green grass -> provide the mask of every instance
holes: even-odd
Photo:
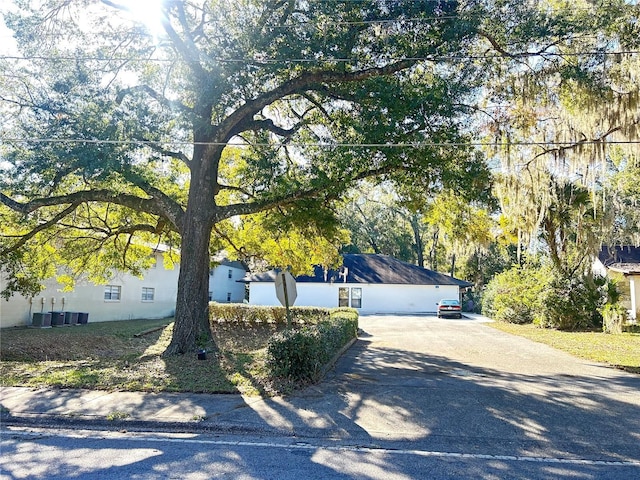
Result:
[[[571,354],[577,357],[608,364],[617,368],[634,373],[640,373],[640,331],[636,328],[629,328],[627,332],[617,335],[607,334],[600,332],[569,332],[539,328],[533,325],[519,325],[502,322],[495,322],[487,324],[494,328],[509,333],[524,337],[537,342],[542,343]]]
[[[295,385],[284,383],[275,384],[268,374],[265,363],[267,340],[274,332],[275,326],[232,327],[221,325],[211,328],[219,351],[217,355],[209,354],[206,360],[198,360],[196,354],[166,358],[161,356],[171,337],[172,319],[158,320],[140,320],[96,323],[78,326],[44,329],[12,328],[0,330],[0,381],[6,386],[77,388],[111,390],[222,393],[241,393],[247,395],[264,395],[291,390]],[[139,335],[157,327],[165,327],[153,332]]]

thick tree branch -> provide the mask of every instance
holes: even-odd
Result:
[[[79,203],[74,203],[56,215],[46,222],[40,224],[26,234],[21,236],[19,240],[14,244],[12,246],[0,251],[0,256],[4,255],[9,252],[17,250],[25,244],[38,233],[54,225],[71,213],[81,204]]]
[[[286,129],[278,126],[270,119],[264,119],[262,120],[249,120],[238,125],[238,130],[237,134],[250,130],[257,131],[265,130],[274,133],[279,136],[284,137],[290,137],[304,125],[304,121],[299,123],[291,129]],[[233,133],[231,136],[235,136]]]
[[[293,94],[301,94],[310,90],[322,90],[326,84],[361,82],[371,78],[391,75],[411,67],[418,62],[413,59],[406,59],[385,66],[350,72],[344,72],[332,70],[325,70],[310,72],[305,72],[273,89],[260,95],[254,99],[249,101],[229,115],[220,125],[217,131],[216,142],[226,142],[232,137],[240,132],[239,125],[244,123],[267,106],[280,99]]]
[[[492,48],[502,55],[513,59],[517,59],[531,57],[536,57],[545,54],[551,48],[561,43],[567,39],[562,38],[550,43],[537,51],[531,52],[524,52],[510,53],[505,47],[501,45],[495,37],[486,31],[480,28],[476,29],[478,34],[484,38],[491,44]]]
[[[163,195],[146,199],[133,195],[113,192],[108,190],[77,191],[67,195],[41,198],[37,198],[24,203],[18,202],[0,192],[0,202],[16,212],[26,215],[42,208],[67,204],[78,204],[90,202],[100,202],[111,203],[127,207],[137,211],[159,216],[167,219],[177,231],[181,232],[183,211],[177,204]],[[148,185],[148,188],[154,191],[159,192]]]
[[[172,26],[168,15],[165,15],[162,20],[162,24],[165,31],[169,37],[172,43],[180,54],[190,67],[196,76],[201,80],[205,80],[206,73],[201,63],[200,52],[192,38],[183,39]],[[189,30],[182,2],[172,2],[169,4],[178,10],[178,17],[184,33],[188,35]]]
[[[543,149],[543,151],[532,158],[527,164],[533,163],[537,159],[548,154],[555,154],[560,155],[567,151],[573,150],[581,147],[585,145],[603,145],[607,142],[607,137],[617,132],[622,130],[623,126],[617,126],[615,127],[611,127],[609,130],[598,137],[590,139],[584,138],[576,141],[568,145],[559,146],[551,149]]]
[[[382,165],[382,166],[359,172],[332,182],[281,196],[263,200],[257,200],[253,202],[234,204],[220,207],[216,213],[216,220],[220,220],[232,217],[257,213],[274,208],[291,205],[302,200],[322,197],[328,200],[337,198],[344,186],[366,178],[378,176],[390,173],[394,171],[402,170],[402,167],[391,165]]]

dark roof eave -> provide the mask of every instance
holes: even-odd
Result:
[[[626,275],[640,275],[640,264],[636,265],[625,265],[614,264],[607,266],[608,269],[617,272],[622,273]]]

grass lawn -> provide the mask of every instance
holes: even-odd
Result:
[[[266,395],[290,390],[294,385],[276,384],[267,374],[265,362],[267,340],[274,332],[276,327],[272,325],[256,325],[248,327],[218,325],[211,329],[219,349],[219,355],[208,354],[206,360],[198,360],[196,354],[162,359],[161,354],[170,340],[173,319],[108,322],[45,329],[9,328],[0,330],[0,380],[3,386],[17,386],[101,389],[106,390],[235,393],[250,395]]]
[[[539,328],[533,325],[519,325],[502,322],[494,322],[486,324],[502,331],[521,336],[566,352],[578,357],[608,364],[633,373],[640,373],[640,334],[638,330],[617,335],[607,334],[600,332],[567,332],[550,329]]]

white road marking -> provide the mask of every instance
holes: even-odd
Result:
[[[96,440],[123,439],[127,441],[142,442],[192,444],[209,445],[227,447],[275,448],[293,450],[325,450],[329,451],[397,455],[410,455],[423,457],[446,458],[455,458],[471,460],[495,460],[513,462],[527,462],[572,465],[601,466],[640,467],[640,460],[596,460],[580,458],[566,458],[544,457],[511,455],[446,452],[408,449],[394,449],[359,446],[339,445],[316,445],[304,442],[288,443],[248,441],[213,440],[190,438],[182,438],[189,434],[175,434],[166,437],[148,436],[140,432],[108,432],[83,431],[79,433],[72,431],[55,431],[44,429],[31,429],[27,431],[10,428],[5,430],[3,437],[12,436],[31,437],[35,440],[46,437],[87,438]]]

